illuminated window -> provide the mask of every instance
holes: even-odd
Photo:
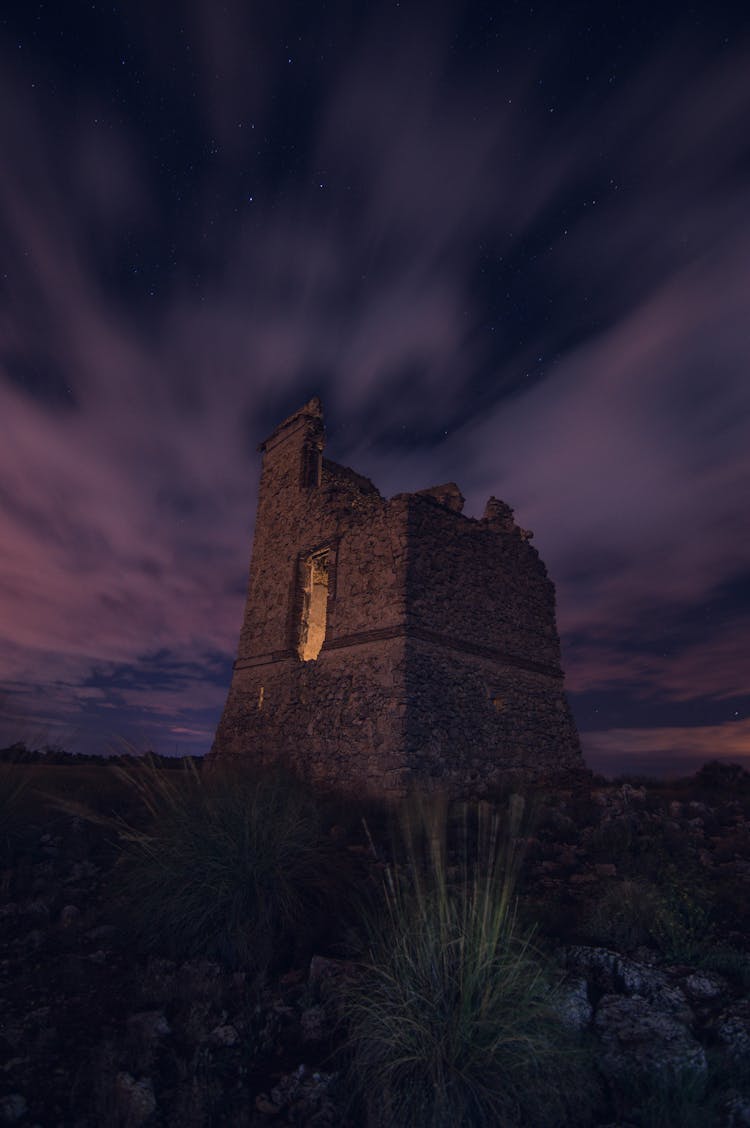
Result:
[[[302,613],[298,651],[300,658],[305,661],[317,659],[325,639],[329,582],[329,549],[311,555],[303,563],[303,590]]]

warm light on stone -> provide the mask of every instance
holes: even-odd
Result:
[[[327,551],[311,555],[304,563],[304,577],[302,617],[298,653],[303,662],[317,659],[325,639],[328,596],[328,571],[329,555]]]

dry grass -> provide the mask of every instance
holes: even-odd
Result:
[[[517,924],[515,890],[520,860],[518,837],[522,808],[515,796],[504,821],[489,807],[464,808],[463,846],[456,866],[448,864],[446,808],[433,804],[406,808],[401,825],[401,844],[386,872],[382,913],[369,921],[368,955],[343,998],[349,1027],[352,1082],[361,1095],[368,1124],[382,1128],[448,1128],[459,1124],[468,1126],[585,1124],[591,1087],[582,1057],[556,1016],[554,984],[543,962]]]

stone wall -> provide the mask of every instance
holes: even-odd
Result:
[[[477,521],[448,510],[429,497],[419,494],[409,497],[408,537],[409,549],[407,592],[410,625],[537,664],[549,666],[560,677],[560,646],[555,624],[555,590],[535,549],[515,524],[508,531],[491,517]]]
[[[463,517],[461,493],[453,483],[386,501],[369,480],[322,457],[324,435],[320,403],[315,399],[282,423],[262,445],[263,463],[246,607],[231,687],[211,755],[240,756],[263,763],[285,758],[310,779],[354,790],[399,791],[412,784],[444,787],[457,794],[478,792],[510,771],[546,776],[582,766],[578,739],[563,689],[553,587],[538,556],[505,504],[491,498],[482,521]]]

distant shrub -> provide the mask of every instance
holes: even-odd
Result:
[[[750,773],[742,766],[736,763],[728,763],[714,760],[704,764],[695,774],[694,779],[701,790],[712,792],[725,792],[733,795],[750,793]]]
[[[290,953],[322,920],[325,909],[340,893],[345,876],[341,861],[324,835],[316,802],[307,788],[279,771],[260,775],[216,770],[201,776],[194,770],[164,772],[149,765],[123,774],[142,799],[148,818],[144,824],[118,822],[123,844],[121,887],[134,931],[141,945],[177,956],[215,955],[245,966],[259,975]]]
[[[0,749],[0,763],[17,763],[28,759],[29,751],[26,745],[23,741],[18,741],[10,745]]]
[[[637,816],[621,816],[607,819],[594,827],[589,839],[589,849],[593,860],[608,863],[616,863],[620,869],[625,864],[629,864],[637,848],[638,826]]]
[[[713,941],[711,906],[704,890],[672,869],[667,872],[659,888],[650,930],[654,941],[662,953],[671,960],[688,962],[697,961]]]
[[[683,961],[698,960],[713,942],[711,905],[702,887],[685,880],[672,868],[667,868],[658,883],[644,878],[617,881],[608,886],[600,898],[591,905],[582,923],[583,932],[590,940],[613,947],[630,950],[642,944],[654,945],[669,959]]]
[[[634,880],[643,879],[660,883],[665,867],[678,866],[685,872],[698,872],[696,844],[688,828],[674,825],[662,817],[648,816],[641,812],[631,812],[602,822],[590,835],[589,845],[592,861],[616,864],[618,872]]]
[[[625,950],[631,950],[652,940],[652,928],[659,901],[658,890],[652,883],[644,881],[624,880],[613,883],[607,887],[600,898],[590,906],[584,918],[582,926],[585,936],[596,943]]]
[[[556,1015],[554,981],[517,923],[513,897],[520,858],[517,846],[519,807],[513,800],[506,827],[488,807],[480,807],[474,826],[467,816],[466,849],[457,867],[448,864],[446,845],[447,813],[438,806],[406,809],[401,826],[401,843],[386,871],[382,912],[368,921],[368,957],[344,989],[343,1010],[349,1029],[352,1087],[361,1094],[369,1124],[384,1128],[451,1128],[458,1126],[586,1124],[591,1089],[581,1055]]]

